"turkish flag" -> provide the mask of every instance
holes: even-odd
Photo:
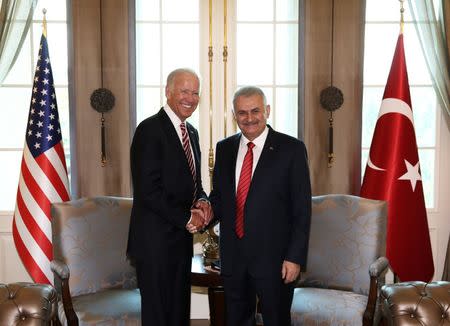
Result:
[[[384,200],[388,201],[388,216],[386,254],[392,269],[402,281],[408,281],[419,280],[427,282],[433,277],[434,269],[421,176],[416,138],[414,129],[413,116],[408,79],[403,42],[403,34],[399,34],[398,40],[373,137],[361,191],[361,197],[373,199]]]

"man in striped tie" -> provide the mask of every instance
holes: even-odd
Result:
[[[190,317],[190,283],[191,261],[193,250],[192,233],[203,228],[210,221],[212,212],[202,185],[200,170],[200,149],[197,129],[185,121],[196,110],[199,100],[200,81],[196,73],[189,69],[177,69],[168,75],[166,86],[166,95],[167,103],[157,114],[142,121],[136,129],[131,148],[131,168],[134,194],[127,253],[136,265],[138,284],[141,294],[141,305],[142,325],[165,326],[188,326]]]
[[[251,86],[240,88],[235,94],[233,101],[233,114],[241,132],[218,143],[216,150],[216,160],[213,178],[213,189],[210,198],[214,211],[214,216],[220,220],[220,243],[221,273],[224,280],[227,326],[255,326],[255,314],[256,298],[258,297],[265,326],[290,326],[290,310],[293,294],[293,282],[305,268],[309,237],[311,206],[311,194],[309,172],[305,145],[300,140],[275,131],[267,124],[270,108],[261,89]]]

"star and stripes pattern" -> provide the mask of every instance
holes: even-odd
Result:
[[[42,34],[33,86],[25,138],[25,142],[21,166],[13,224],[13,237],[16,248],[23,263],[33,280],[37,283],[53,284],[53,279],[50,264],[53,256],[52,249],[51,218],[50,210],[51,203],[69,200],[69,186],[55,91],[46,36]]]

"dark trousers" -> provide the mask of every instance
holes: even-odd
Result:
[[[142,326],[189,326],[190,320],[190,296],[191,292],[190,281],[191,267],[192,257],[186,257],[176,258],[174,257],[160,261],[146,262],[137,262],[136,266],[138,286],[141,294],[141,314]]]
[[[251,275],[248,268],[247,260],[242,254],[243,250],[236,250],[233,261],[233,267],[232,274],[223,276],[226,308],[226,320],[228,326],[255,326],[256,298],[258,299],[261,310],[264,326],[291,326],[290,312],[293,296],[294,288],[293,283],[285,285],[281,277],[281,265],[279,274],[275,274],[270,276],[258,277]]]

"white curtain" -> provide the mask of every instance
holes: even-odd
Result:
[[[447,46],[447,37],[445,31],[445,27],[443,11],[444,3],[448,0],[439,0],[440,3],[436,6],[440,12],[436,13],[435,3],[431,0],[408,0],[412,16],[414,20],[416,29],[427,64],[440,105],[450,115],[450,89],[449,66],[449,60]]]
[[[0,84],[2,83],[19,55],[21,48],[27,34],[32,21],[34,10],[36,6],[37,0],[0,0]]]

